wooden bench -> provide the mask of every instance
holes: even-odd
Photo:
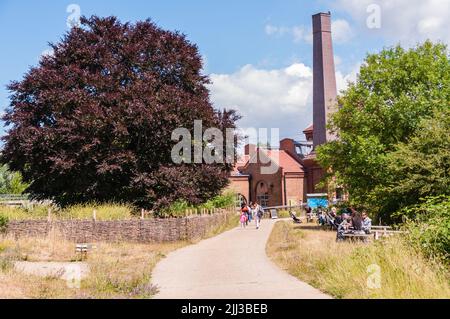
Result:
[[[379,240],[380,238],[393,236],[398,234],[402,234],[407,233],[403,231],[399,231],[380,229],[371,229],[371,233],[374,237],[375,240]]]
[[[407,232],[402,231],[388,230],[393,228],[386,226],[374,226],[376,227],[372,227],[370,234],[354,234],[350,233],[346,234],[343,234],[344,238],[349,239],[367,240],[368,238],[372,238],[375,240],[379,240],[379,239],[405,233]]]

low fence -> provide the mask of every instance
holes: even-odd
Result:
[[[80,243],[99,242],[121,242],[119,241],[146,243],[163,242],[170,242],[182,240],[192,240],[202,238],[209,232],[215,228],[227,223],[229,218],[237,213],[233,211],[223,211],[216,214],[162,219],[153,218],[147,219],[124,220],[110,221],[82,220],[31,220],[9,221],[5,231],[7,236],[12,236],[16,238],[25,237],[47,237],[51,232],[55,231],[67,240]]]

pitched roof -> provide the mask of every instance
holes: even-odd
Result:
[[[284,173],[300,173],[304,172],[302,165],[284,150],[272,150],[260,149],[263,153],[271,159],[277,166],[282,168]],[[248,165],[250,161],[250,155],[246,155],[241,157],[236,164],[233,169],[233,175],[239,175],[241,170]],[[252,156],[254,157],[258,154],[256,153]]]
[[[313,124],[312,124],[306,128],[303,132],[304,133],[314,132],[313,131]]]
[[[283,150],[266,150],[265,152],[278,166],[282,168],[285,173],[299,173],[304,172],[304,171],[301,164],[285,151]]]

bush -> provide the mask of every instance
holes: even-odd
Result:
[[[408,239],[410,243],[428,257],[439,259],[446,263],[450,263],[450,196],[439,196],[437,197],[429,197],[420,204],[403,210],[398,214],[404,216],[405,220],[404,227],[408,232]]]
[[[168,208],[159,211],[154,214],[158,217],[165,217],[170,216],[174,217],[179,216],[185,216],[187,210],[192,210],[205,209],[209,210],[222,208],[226,208],[234,205],[236,196],[233,192],[229,192],[219,195],[200,205],[195,206],[190,204],[184,200],[179,200],[170,205]]]
[[[220,208],[226,208],[231,206],[235,204],[235,202],[236,194],[232,192],[229,192],[215,197],[199,207],[202,208],[209,209]]]

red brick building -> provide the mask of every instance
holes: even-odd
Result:
[[[313,34],[313,124],[304,130],[305,140],[299,142],[292,139],[281,140],[279,149],[263,149],[250,145],[245,146],[245,154],[237,163],[230,177],[230,184],[228,188],[238,193],[246,202],[257,201],[264,206],[295,205],[306,202],[306,194],[323,193],[325,189],[320,189],[317,184],[321,181],[324,173],[316,160],[315,148],[335,138],[326,128],[330,115],[336,108],[337,95],[334,60],[331,31],[331,13],[320,13],[312,16]],[[262,169],[268,161],[274,165],[275,169],[271,174],[263,174]]]

